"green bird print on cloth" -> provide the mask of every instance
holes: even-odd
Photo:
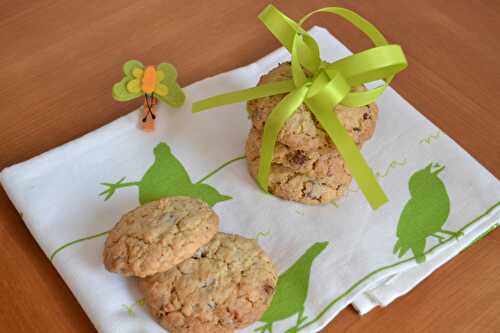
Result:
[[[207,179],[233,162],[246,158],[242,156],[230,160],[224,163],[219,167],[208,174],[196,183],[192,182],[186,170],[179,160],[173,155],[169,146],[165,143],[159,143],[154,149],[154,153],[155,159],[153,164],[146,172],[140,181],[132,182],[125,182],[125,177],[114,183],[101,183],[108,188],[98,195],[104,196],[104,200],[110,199],[117,189],[126,187],[137,186],[139,189],[139,201],[141,205],[162,198],[176,196],[187,196],[199,199],[205,202],[211,206],[223,201],[230,200],[231,197],[220,194],[216,189],[209,185],[202,183]],[[52,252],[50,259],[51,260],[62,250],[72,245],[107,235],[110,230],[91,235],[82,237],[64,244]]]
[[[114,194],[117,189],[125,187],[138,186],[139,190],[139,201],[141,205],[162,198],[176,196],[187,196],[199,199],[212,206],[219,202],[231,199],[229,196],[222,195],[215,189],[209,185],[201,183],[193,183],[184,167],[172,153],[170,147],[165,143],[159,143],[154,149],[155,162],[146,172],[141,180],[137,182],[125,182],[125,177],[121,179],[116,183],[101,183],[109,188],[99,194],[107,200]]]
[[[297,315],[297,321],[296,326],[288,330],[290,333],[295,332],[297,327],[307,319],[304,315],[304,304],[306,300],[308,292],[311,267],[316,257],[320,255],[323,250],[327,247],[328,242],[317,242],[310,247],[295,263],[279,276],[275,293],[270,306],[260,319],[259,321],[266,324],[254,330],[263,333],[268,332],[272,332],[272,327],[275,322],[283,320],[292,316]]]
[[[397,236],[398,240],[394,246],[393,252],[401,258],[410,248],[419,264],[425,262],[425,255],[426,239],[429,237],[437,238],[440,243],[446,238],[439,234],[446,234],[458,238],[462,233],[444,230],[443,227],[448,218],[450,210],[450,200],[445,186],[438,174],[444,170],[444,166],[431,163],[424,168],[416,172],[410,177],[409,184],[409,189],[411,197],[404,207],[398,222],[397,231]]]

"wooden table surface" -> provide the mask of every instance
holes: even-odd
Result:
[[[183,85],[254,61],[278,47],[278,43],[255,17],[268,1],[245,0],[195,1],[162,1],[110,0],[104,1],[27,0],[0,2],[0,143],[0,168],[22,161],[78,137],[107,123],[138,106],[141,102],[119,103],[111,99],[110,88],[121,77],[120,68],[127,59],[136,58],[152,64],[167,61],[176,64]],[[500,124],[498,120],[500,97],[500,1],[403,0],[337,1],[273,1],[293,19],[320,6],[337,5],[354,9],[377,25],[391,41],[403,45],[410,65],[393,83],[393,87],[421,112],[455,140],[496,176],[500,175]],[[399,299],[387,308],[375,310],[360,318],[352,308],[345,309],[323,332],[418,332],[500,332],[500,229],[491,234],[437,271],[408,295]],[[94,328],[69,290],[31,236],[4,192],[0,189],[0,332],[95,332]],[[370,46],[366,39],[344,22],[322,14],[313,23],[327,27],[349,47],[356,51]]]

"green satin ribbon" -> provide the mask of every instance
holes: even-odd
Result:
[[[397,73],[407,67],[407,61],[400,46],[388,43],[380,31],[372,24],[351,10],[338,7],[327,7],[309,13],[297,23],[286,16],[272,5],[268,5],[260,14],[259,18],[273,34],[292,55],[292,79],[262,85],[252,88],[212,97],[193,103],[192,112],[198,112],[219,106],[280,94],[288,93],[269,114],[264,127],[257,181],[264,191],[268,192],[268,181],[275,144],[280,130],[301,104],[305,103],[334,143],[361,190],[374,210],[389,201],[378,183],[375,176],[363,157],[359,149],[341,123],[333,110],[339,104],[352,107],[364,106],[374,102],[386,88]],[[314,14],[321,12],[336,14],[351,23],[369,37],[375,47],[342,59],[333,63],[327,63],[321,60],[317,43],[301,26]],[[375,89],[359,92],[351,92],[353,87],[382,79],[385,83]]]

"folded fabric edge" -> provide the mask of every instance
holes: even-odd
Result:
[[[396,274],[393,278],[385,281],[379,281],[374,288],[371,288],[361,294],[353,300],[352,305],[357,310],[360,315],[364,315],[373,309],[378,306],[384,307],[388,305],[396,299],[406,294],[429,276],[436,270],[445,264],[480,238],[494,226],[500,224],[500,203],[497,203],[491,207],[472,225],[464,231],[465,235],[460,239],[428,261],[422,264],[418,265]]]

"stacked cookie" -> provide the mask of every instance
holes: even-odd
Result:
[[[279,133],[273,156],[271,173],[269,179],[269,191],[273,194],[284,199],[291,200],[313,205],[328,203],[340,197],[346,190],[351,182],[352,177],[334,144],[306,106],[302,104],[299,108],[287,121]],[[248,102],[247,107],[252,122],[252,126],[246,144],[246,155],[251,175],[255,178],[257,176],[263,131],[268,116],[285,95],[276,95],[253,100]],[[338,105],[334,110],[342,124],[359,147],[371,137],[375,128],[378,110],[374,103],[370,105],[357,108]],[[290,63],[283,63],[260,78],[259,85],[292,78]],[[362,91],[365,87],[358,87],[354,91]]]
[[[110,271],[124,275],[140,277],[140,287],[145,295],[145,302],[153,316],[158,319],[161,325],[172,333],[183,332],[208,333],[231,332],[235,329],[242,328],[258,320],[270,304],[277,281],[277,275],[271,261],[255,241],[238,236],[218,232],[219,219],[215,212],[204,202],[188,197],[171,197],[148,203],[133,210],[124,215],[111,231],[106,241],[103,255],[105,267]]]

